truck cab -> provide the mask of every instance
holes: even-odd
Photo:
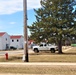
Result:
[[[37,53],[40,51],[51,51],[51,53],[55,53],[55,51],[59,48],[57,46],[53,45],[49,44],[51,45],[45,43],[41,43],[41,44],[37,46],[33,46],[33,51]]]

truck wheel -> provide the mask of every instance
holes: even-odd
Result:
[[[51,53],[55,53],[55,49],[53,47],[51,50]]]
[[[37,53],[40,51],[38,49],[34,49],[34,52]]]

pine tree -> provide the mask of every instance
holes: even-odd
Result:
[[[74,29],[76,28],[76,24],[74,19],[76,14],[73,13],[72,10],[73,12],[73,7],[69,8],[71,7],[69,5],[75,0],[41,0],[41,2],[40,2],[42,7],[37,10],[35,8],[34,10],[36,14],[35,17],[36,15],[36,20],[32,25],[32,26],[27,27],[30,29],[31,33],[31,37],[35,39],[34,40],[38,41],[39,42],[45,39],[46,38],[47,40],[52,39],[58,44],[58,53],[61,53],[59,54],[63,53],[62,50],[62,40],[66,37],[71,37],[73,35],[75,36],[76,31]]]

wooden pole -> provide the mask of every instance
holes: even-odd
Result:
[[[23,58],[24,62],[28,62],[28,41],[27,28],[27,0],[23,0],[23,4],[24,16],[24,53]]]

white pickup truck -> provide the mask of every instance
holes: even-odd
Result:
[[[37,53],[40,51],[51,51],[51,53],[55,53],[56,50],[58,50],[58,47],[54,45],[51,45],[44,43],[40,44],[39,46],[37,45],[38,46],[33,46],[33,51]]]

